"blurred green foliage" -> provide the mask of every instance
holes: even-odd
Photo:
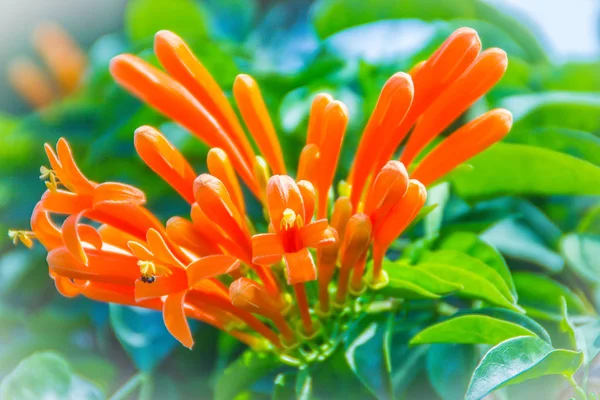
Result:
[[[178,345],[165,329],[159,313],[77,299],[64,300],[54,291],[39,245],[29,253],[5,240],[0,246],[0,399],[104,398],[113,393],[116,398],[277,398],[390,398],[477,399],[495,389],[517,383],[516,387],[499,390],[511,399],[530,398],[530,393],[559,393],[566,380],[533,379],[550,373],[571,378],[585,359],[585,370],[574,377],[583,386],[599,375],[589,362],[600,350],[600,331],[597,313],[600,302],[600,60],[554,65],[534,27],[514,12],[497,9],[482,0],[334,0],[271,2],[252,0],[131,0],[124,16],[125,31],[101,37],[89,50],[90,63],[82,89],[76,95],[23,118],[0,116],[0,230],[27,227],[29,215],[45,187],[36,181],[40,165],[46,163],[41,143],[67,137],[83,170],[94,180],[117,180],[138,186],[148,194],[149,207],[162,218],[187,214],[186,205],[137,158],[132,143],[133,130],[143,124],[158,126],[198,170],[203,170],[207,149],[184,130],[130,96],[113,82],[107,70],[110,57],[128,51],[156,63],[151,50],[153,34],[160,29],[172,29],[186,40],[229,95],[236,73],[250,73],[257,79],[279,133],[289,165],[295,165],[304,140],[310,99],[323,90],[346,103],[352,118],[337,174],[346,175],[363,127],[385,80],[397,70],[406,70],[429,55],[457,26],[477,28],[485,47],[498,46],[508,51],[510,62],[505,78],[461,118],[461,122],[493,107],[507,107],[514,115],[515,125],[507,138],[452,174],[447,188],[430,199],[431,213],[413,229],[412,240],[425,230],[425,239],[397,244],[403,256],[392,264],[415,263],[416,269],[392,269],[389,295],[410,298],[401,312],[367,315],[353,322],[343,338],[344,343],[325,362],[295,371],[268,355],[247,352],[233,339],[206,326],[196,326],[197,345],[192,353]],[[448,337],[458,318],[469,321],[461,343],[408,345],[425,326],[429,344]],[[476,307],[472,313],[448,318],[444,307],[464,308],[467,304],[505,306],[515,311]],[[515,369],[510,366],[524,353],[528,358]],[[532,331],[536,335],[502,341],[506,338]],[[438,300],[449,295],[449,305]]]

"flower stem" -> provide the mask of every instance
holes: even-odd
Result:
[[[308,304],[308,300],[304,283],[294,284],[294,289],[296,296],[299,311],[302,321],[304,332],[305,335],[310,336],[313,332],[313,326],[311,318]]]

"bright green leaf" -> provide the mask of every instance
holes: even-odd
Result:
[[[411,340],[410,344],[439,343],[484,344],[488,344],[495,345],[510,338],[520,336],[532,336],[536,334],[519,325],[509,322],[483,315],[461,315],[430,326],[421,331]]]
[[[451,180],[458,194],[464,197],[476,198],[506,195],[596,195],[600,194],[600,168],[588,162],[566,154],[543,148],[519,144],[498,143],[469,161],[473,167],[472,171],[454,175]]]
[[[477,235],[470,232],[457,232],[451,234],[443,239],[438,246],[441,249],[446,249],[460,251],[480,260],[493,269],[502,277],[508,286],[513,296],[516,296],[516,292],[510,271],[504,259],[495,248]]]
[[[491,349],[484,357],[475,370],[466,395],[466,400],[478,400],[483,398],[488,394],[504,386],[515,384],[547,375],[562,375],[570,379],[583,363],[583,354],[579,352],[552,348],[548,343],[537,337],[516,337],[508,340]]]
[[[510,322],[517,324],[530,331],[549,343],[551,343],[551,339],[548,333],[541,325],[531,318],[524,314],[515,312],[511,310],[499,308],[487,307],[489,308],[468,309],[457,313],[456,315],[483,315]]]
[[[49,352],[35,354],[23,360],[12,373],[6,376],[0,384],[0,398],[5,399],[33,400],[46,399],[103,399],[104,395],[98,387],[74,374],[67,361],[55,353]]]
[[[446,182],[439,184],[428,190],[427,195],[426,206],[430,206],[437,205],[437,207],[430,212],[424,219],[425,235],[429,238],[437,237],[439,234],[443,219],[445,206],[449,199],[450,193],[450,185]]]
[[[461,290],[462,286],[455,283],[447,282],[432,274],[420,269],[396,262],[392,262],[385,260],[383,267],[388,275],[389,283],[382,291],[385,295],[401,298],[437,298]]]
[[[218,378],[215,385],[215,393],[214,395],[216,400],[229,400],[234,399],[236,395],[248,388],[256,381],[282,365],[279,359],[272,354],[260,353],[248,350],[229,366],[225,370]]]

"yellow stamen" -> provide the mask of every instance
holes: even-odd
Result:
[[[16,245],[20,242],[28,248],[32,248],[33,244],[34,244],[32,239],[35,238],[35,234],[31,231],[15,230],[9,230],[8,233],[9,238],[12,240],[14,245]]]
[[[172,271],[168,267],[158,264],[153,263],[155,262],[149,261],[140,260],[136,263],[140,268],[141,277],[152,282],[156,276],[168,276],[172,274]]]
[[[283,216],[280,223],[280,228],[285,230],[289,229],[295,225],[299,228],[303,227],[303,222],[302,217],[296,214],[292,209],[286,208],[283,213]]]
[[[45,183],[46,187],[52,192],[56,192],[58,188],[58,184],[59,182],[58,178],[53,170],[49,169],[44,166],[40,166],[40,179],[43,180],[47,180]]]

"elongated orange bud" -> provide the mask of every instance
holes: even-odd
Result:
[[[251,248],[250,237],[245,224],[235,206],[224,184],[217,178],[207,174],[202,174],[194,181],[194,190],[196,202],[200,207],[205,215],[209,215],[211,220],[225,232],[229,238],[239,245],[246,252],[251,254]]]
[[[415,91],[415,96],[409,111],[401,123],[383,146],[377,162],[377,169],[390,159],[417,119],[442,92],[469,68],[478,55],[481,48],[481,42],[476,31],[470,28],[460,28],[450,35],[445,41],[424,64],[414,71],[413,80]]]
[[[306,144],[308,145],[312,144],[319,145],[321,144],[324,125],[325,110],[329,104],[333,102],[332,96],[326,93],[320,93],[315,96],[312,103],[309,116],[309,120],[307,132]]]
[[[34,43],[39,53],[57,80],[63,93],[70,93],[78,87],[86,67],[86,58],[85,54],[68,33],[63,28],[56,24],[48,23],[38,27],[34,35]]]
[[[232,162],[242,178],[254,193],[258,195],[258,190],[250,167],[232,140],[215,119],[181,84],[166,74],[138,57],[128,54],[122,54],[112,59],[110,65],[110,71],[114,79],[123,87],[162,113],[181,124],[210,146],[223,148],[230,157]]]
[[[135,130],[134,143],[137,152],[144,162],[158,175],[169,184],[190,204],[194,203],[193,188],[193,184],[196,174],[183,155],[157,130],[149,126],[143,126]]]
[[[381,279],[383,258],[387,250],[393,241],[404,231],[417,215],[425,203],[427,195],[426,190],[423,184],[417,180],[410,179],[406,193],[391,210],[374,233],[373,246],[373,258],[374,262],[373,275],[373,280],[377,282]]]
[[[307,180],[314,184],[318,183],[317,182],[317,178],[319,171],[319,149],[317,145],[313,144],[307,144],[303,149],[300,155],[299,163],[298,168],[297,180]]]
[[[29,103],[33,108],[40,109],[50,104],[55,100],[55,96],[50,79],[45,72],[30,60],[25,58],[19,58],[10,62],[8,69],[8,77],[11,84],[15,91]]]
[[[370,216],[374,229],[377,229],[378,225],[391,209],[404,195],[408,187],[409,178],[406,169],[402,163],[391,159],[382,169],[378,174],[367,197],[365,205],[364,213]]]
[[[207,164],[210,174],[222,181],[230,195],[238,211],[242,216],[246,214],[245,204],[242,191],[234,170],[226,153],[222,150],[218,148],[214,148],[209,151],[207,158]]]
[[[305,180],[297,181],[297,185],[301,194],[304,206],[304,216],[305,220],[303,222],[306,224],[310,223],[312,219],[314,214],[315,204],[315,191],[314,187],[311,182]]]
[[[502,139],[509,132],[512,125],[512,114],[506,109],[496,109],[488,112],[458,129],[430,152],[419,164],[415,169],[412,176],[428,186],[462,163],[468,160]]]
[[[196,98],[227,132],[242,154],[247,164],[251,165],[254,159],[255,154],[241,126],[235,113],[222,90],[211,74],[196,57],[184,41],[174,33],[163,29],[155,35],[154,48],[156,54],[163,67]]]
[[[329,194],[329,190],[333,182],[342,144],[348,121],[348,111],[345,105],[338,101],[333,101],[325,108],[324,127],[321,143],[319,146],[319,166],[316,185],[318,200],[317,215],[317,219],[326,218],[327,214],[327,207]]]
[[[221,250],[215,241],[216,238],[212,238],[208,236],[203,232],[195,228],[193,223],[181,217],[172,217],[167,221],[166,228],[167,235],[175,244],[192,252],[199,257],[215,254],[220,254]]]
[[[341,264],[336,300],[336,304],[344,304],[346,297],[350,275],[352,271],[368,249],[371,240],[372,230],[372,225],[369,217],[365,214],[360,213],[352,216],[349,220],[346,226],[346,230],[340,251]]]
[[[391,77],[382,88],[378,101],[366,127],[358,147],[354,163],[352,166],[351,175],[352,192],[351,197],[355,210],[362,196],[364,187],[368,177],[372,173],[380,154],[384,151],[382,144],[387,142],[397,126],[402,122],[412,103],[414,95],[414,89],[412,79],[409,75],[399,71]]]
[[[464,112],[478,99],[491,89],[501,78],[505,73],[508,63],[507,55],[503,50],[494,48],[482,52],[469,69],[445,90],[440,95],[427,109],[420,118],[409,138],[400,160],[407,165],[411,163],[419,152]]]
[[[273,125],[259,88],[256,82],[248,75],[241,74],[236,77],[233,88],[235,99],[244,121],[262,154],[272,170],[274,174],[285,174],[286,170],[280,145]]]

